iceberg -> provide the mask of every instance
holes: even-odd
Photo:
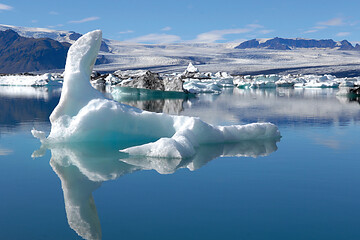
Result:
[[[221,93],[222,90],[220,86],[214,81],[202,81],[198,79],[186,79],[184,80],[184,84],[183,86],[186,91],[193,94],[202,93]]]
[[[39,75],[8,75],[0,76],[0,86],[34,86],[32,87],[41,86],[56,85],[59,79],[49,73],[45,73],[47,74]]]
[[[50,135],[46,138],[44,133],[34,130],[32,132],[34,136],[39,138],[42,142],[48,144],[86,142],[99,142],[103,141],[132,143],[132,146],[120,150],[121,152],[133,155],[168,158],[188,158],[196,154],[196,150],[200,145],[226,143],[234,143],[246,140],[257,140],[276,139],[280,138],[280,133],[276,125],[269,123],[255,123],[246,125],[214,126],[206,123],[194,117],[168,115],[163,113],[154,113],[141,110],[106,98],[98,91],[91,86],[90,77],[102,40],[102,33],[99,29],[81,36],[69,49],[65,69],[63,87],[59,103],[50,116],[51,128]]]
[[[190,61],[189,64],[186,70],[186,72],[193,73],[199,72],[199,71]]]

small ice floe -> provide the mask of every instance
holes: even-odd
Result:
[[[189,72],[194,73],[199,72],[199,70],[190,62],[186,70],[186,72]]]
[[[206,123],[194,117],[168,115],[163,113],[154,113],[141,110],[106,98],[99,92],[92,87],[89,80],[101,44],[102,33],[99,29],[81,36],[69,49],[65,69],[64,81],[60,100],[50,117],[51,131],[47,139],[38,132],[32,131],[45,144],[110,141],[132,143],[132,146],[119,150],[132,156],[136,155],[167,158],[188,158],[195,155],[198,147],[205,144],[234,143],[246,140],[280,139],[280,133],[276,125],[269,123],[255,123],[246,125],[214,126]]]
[[[252,88],[256,89],[261,88],[276,88],[275,80],[276,82],[280,77],[276,75],[260,75],[254,76],[246,75],[248,76],[241,77],[237,77],[234,81],[235,85],[239,88]]]
[[[234,87],[234,81],[233,83],[234,78],[229,74],[225,72],[217,72],[216,74],[208,73],[201,73],[196,67],[196,72],[189,72],[190,70],[195,71],[192,64],[188,68],[180,77],[184,82],[183,86],[184,90],[190,93],[217,93],[215,94],[221,93],[223,88]]]
[[[183,87],[187,92],[192,93],[221,93],[222,89],[221,90],[221,85],[214,81],[205,81],[198,79],[184,79],[184,82]]]
[[[55,78],[49,73],[45,73],[47,74],[39,75],[8,75],[0,76],[0,85],[5,86],[41,86],[52,85],[56,85],[58,79],[59,80],[63,80],[60,78]]]
[[[223,88],[230,87],[234,87],[234,77],[229,74],[226,72],[217,72],[211,79],[211,80],[216,82],[216,84]]]
[[[341,84],[347,84],[345,85],[353,84],[352,82],[357,79],[350,80],[337,78],[335,76],[329,75],[282,75],[284,76],[274,74],[272,75],[260,75],[252,76],[248,75],[243,77],[239,76],[235,77],[234,81],[234,85],[240,88],[266,88],[285,87],[308,88],[337,88]]]
[[[331,75],[325,75],[321,76],[317,75],[305,75],[300,77],[296,80],[299,81],[294,85],[295,87],[310,88],[337,88],[339,85],[338,81],[335,81],[335,77]]]
[[[290,75],[284,75],[286,76],[281,76],[276,82],[275,80],[276,87],[285,87],[290,88],[294,87],[295,83],[296,83],[296,79]]]

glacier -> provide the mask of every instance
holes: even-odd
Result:
[[[214,126],[206,123],[194,117],[168,115],[163,113],[154,113],[145,111],[107,99],[98,91],[91,86],[90,79],[94,64],[99,51],[102,39],[102,33],[99,29],[81,36],[69,49],[65,69],[63,87],[59,103],[50,116],[51,128],[49,136],[45,138],[45,133],[36,130],[32,130],[33,135],[41,140],[45,144],[110,141],[131,143],[132,146],[120,150],[121,152],[133,155],[168,158],[188,158],[196,154],[196,150],[200,145],[224,143],[233,143],[248,140],[278,139],[281,137],[277,126],[271,123],[255,123],[246,125]]]

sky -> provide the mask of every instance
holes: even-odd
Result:
[[[202,0],[154,0],[150,1],[142,0],[129,0],[125,1],[105,0],[98,1],[90,0],[63,0],[59,1],[39,0],[0,0],[0,24],[28,27],[38,27],[79,32],[83,34],[91,30],[102,29],[104,38],[123,41],[146,43],[167,43],[188,42],[192,43],[237,42],[257,38],[271,38],[275,37],[294,38],[348,40],[353,43],[360,42],[360,0],[334,1],[304,0],[300,1],[268,0],[247,1],[237,0],[206,1]]]

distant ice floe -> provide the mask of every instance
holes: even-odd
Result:
[[[360,77],[354,78],[337,78],[331,75],[279,75],[273,74],[273,75],[239,76],[234,78],[234,85],[240,88],[266,88],[287,87],[310,88],[336,88],[344,86],[351,86],[360,85]]]
[[[62,80],[58,75],[54,74],[46,73],[47,74],[39,75],[8,75],[0,76],[0,86],[34,86],[32,87],[40,86],[55,85],[59,85],[58,81]]]
[[[232,143],[248,140],[280,139],[280,133],[275,125],[270,123],[256,123],[245,125],[219,126],[213,126],[193,117],[179,116],[148,112],[107,99],[99,92],[92,87],[89,81],[93,66],[101,44],[101,31],[97,30],[84,35],[75,42],[69,50],[65,70],[63,87],[59,103],[50,116],[51,132],[46,139],[44,133],[34,130],[32,132],[34,136],[39,138],[45,144],[107,141],[111,141],[132,143],[132,146],[120,151],[132,155],[169,158],[188,158],[194,156],[198,147],[205,144]]]
[[[169,74],[162,74],[154,73],[148,70],[132,70],[122,71],[118,70],[111,74],[98,75],[97,77],[93,77],[92,84],[96,86],[100,84],[109,86],[126,87],[142,89],[179,92],[196,94],[203,93],[209,93],[220,94],[225,88],[234,87],[245,89],[249,88],[254,89],[268,89],[280,87],[313,88],[325,88],[352,87],[360,85],[360,77],[354,78],[340,78],[330,75],[290,75],[292,74],[284,75],[273,74],[267,75],[257,75],[233,76],[225,72],[218,72],[214,74],[210,72],[202,72],[190,62],[187,68],[184,72],[176,72]]]

